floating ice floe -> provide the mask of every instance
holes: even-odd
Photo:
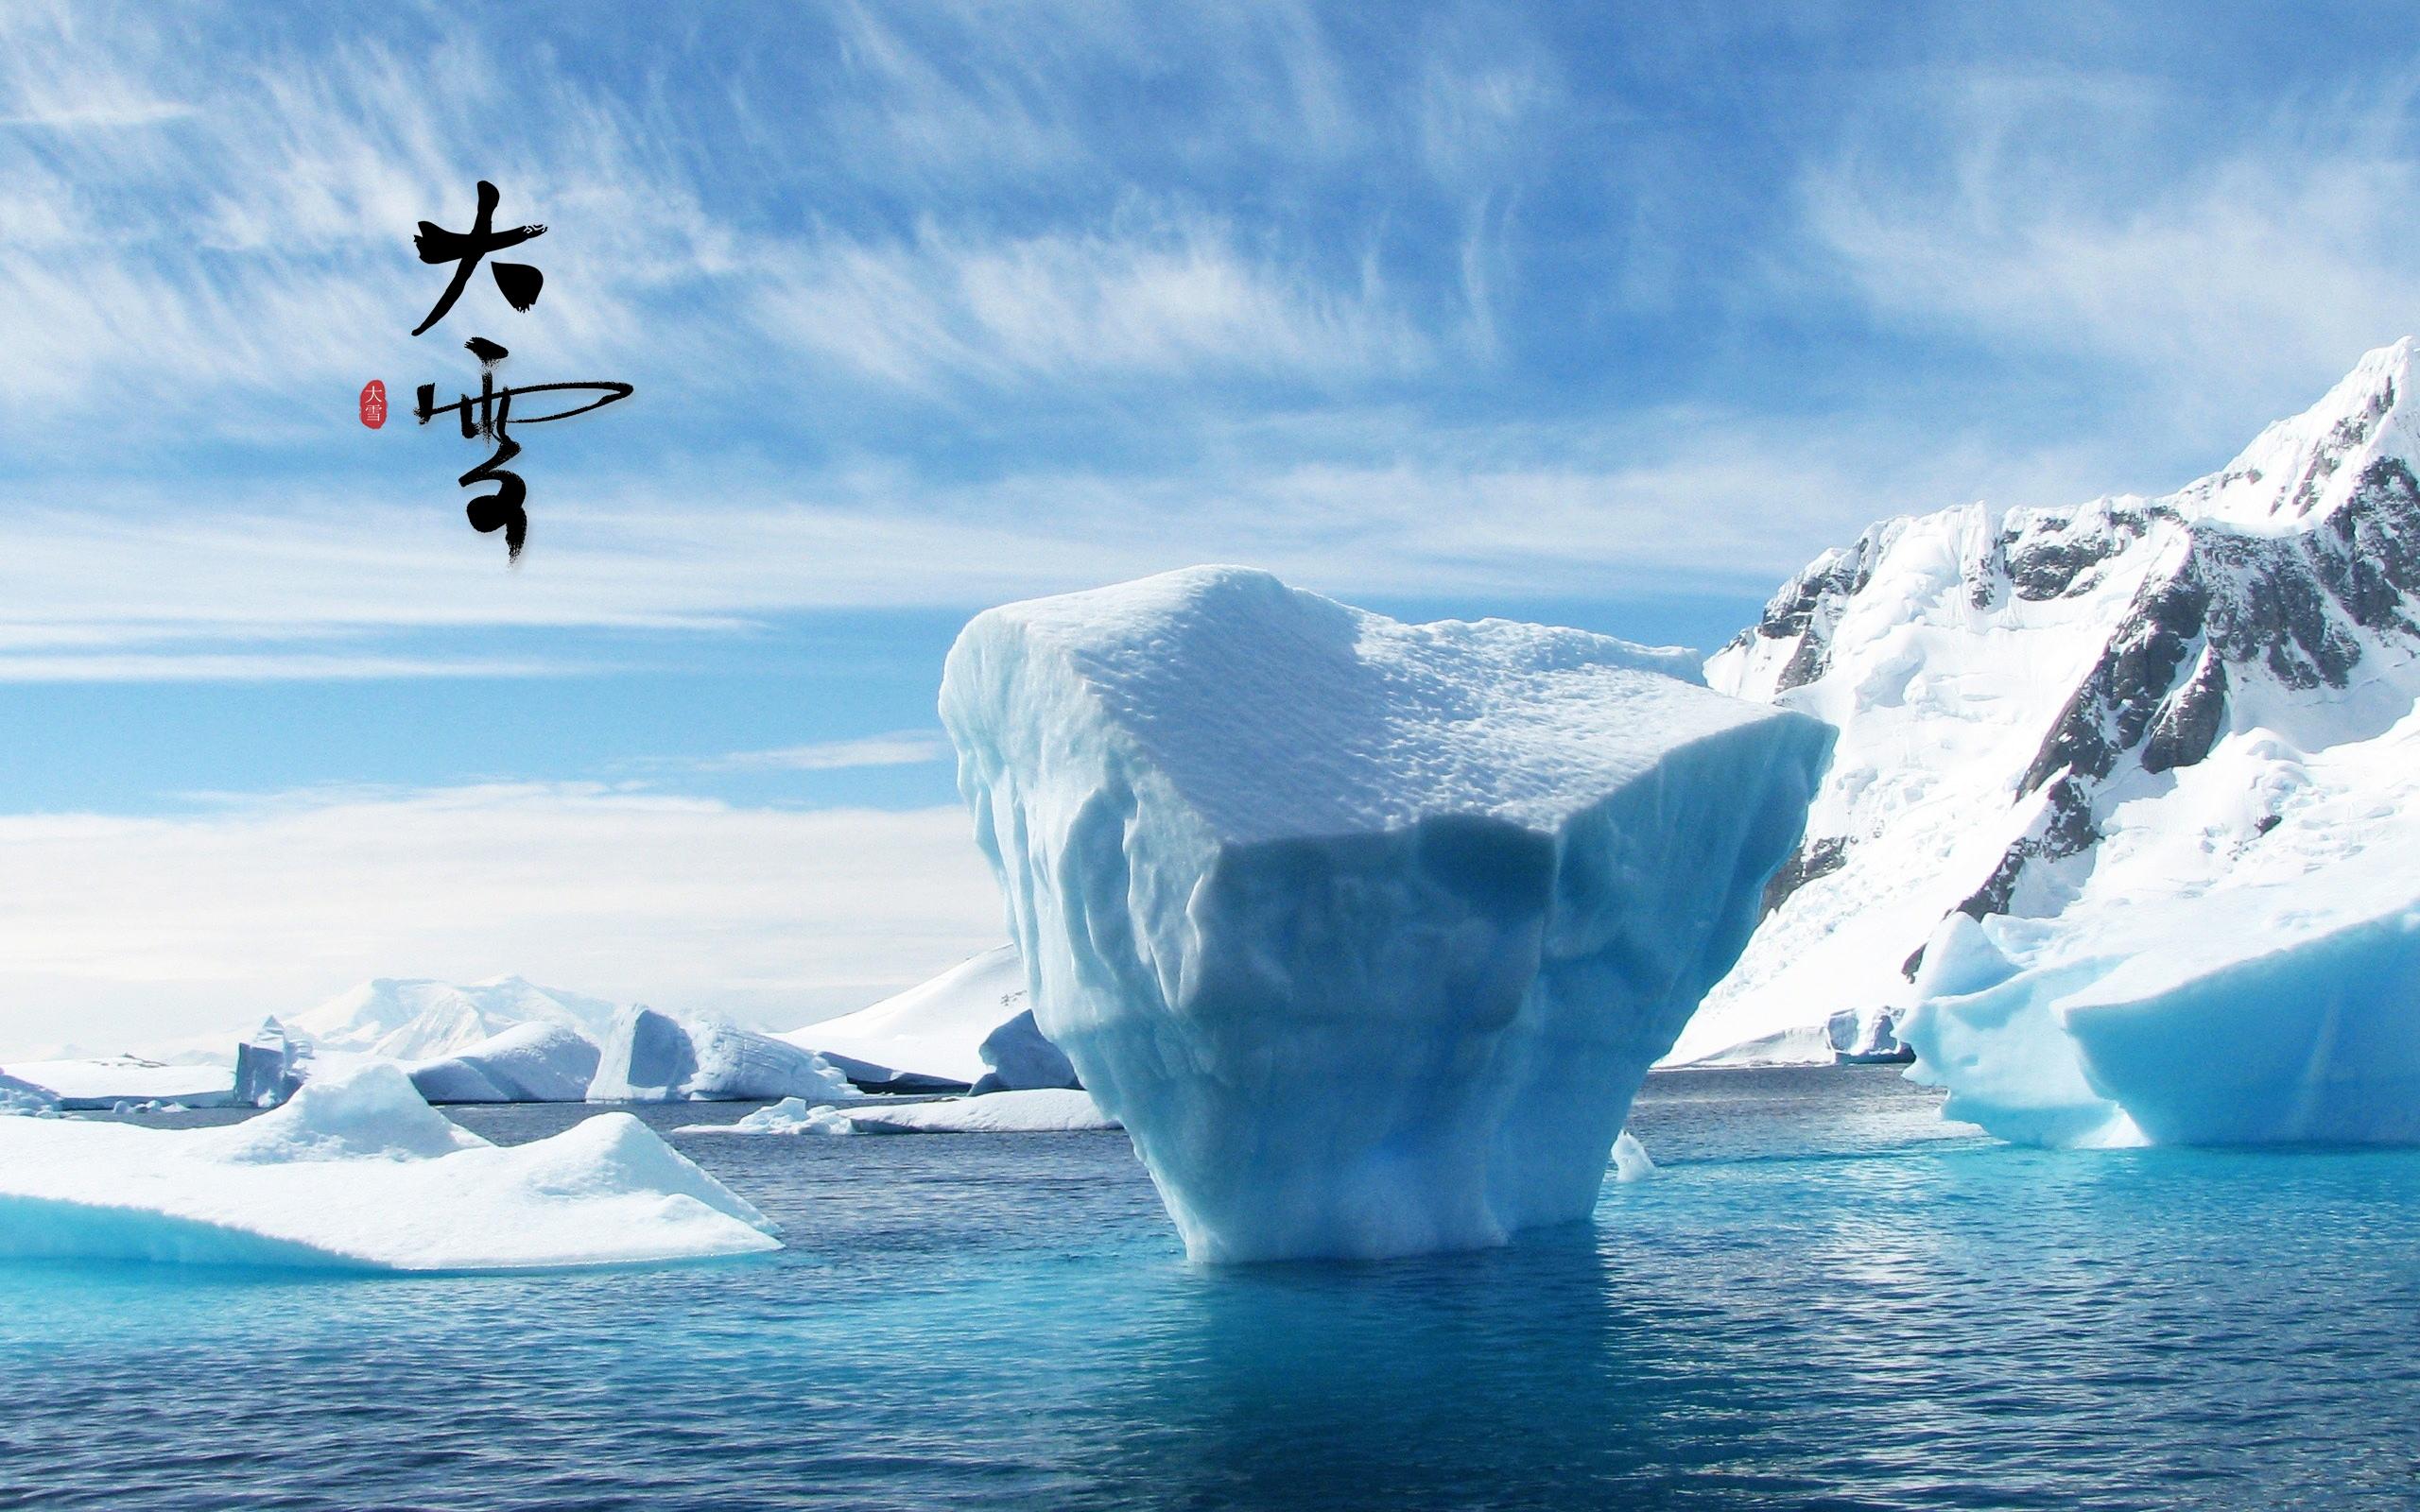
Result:
[[[372,1061],[320,1074],[283,1107],[230,1127],[179,1131],[78,1120],[0,1119],[0,1257],[110,1259],[409,1270],[499,1269],[647,1263],[778,1249],[771,1223],[628,1114],[600,1114],[555,1137],[511,1147],[493,1146],[431,1109],[393,1064]]]
[[[576,1102],[585,1100],[601,1060],[599,1047],[580,1033],[557,1022],[530,1022],[516,1025],[447,1057],[408,1064],[405,1068],[416,1089],[431,1103]]]
[[[780,1040],[718,1020],[679,1017],[635,1005],[615,1019],[586,1096],[589,1101],[745,1101],[791,1097],[830,1100],[854,1094],[846,1076],[823,1057]]]
[[[190,1107],[221,1107],[233,1100],[233,1074],[226,1066],[166,1065],[131,1055],[74,1059],[11,1062],[0,1068],[16,1080],[43,1089],[63,1108],[106,1110],[144,1101],[179,1101]]]
[[[1495,1245],[1518,1228],[1584,1218],[1592,1210],[1627,1108],[1645,1074],[1749,936],[1764,883],[1795,847],[1831,734],[1819,721],[1720,696],[1691,682],[1692,659],[1582,632],[1507,623],[1402,625],[1235,568],[1204,568],[986,611],[963,630],[949,657],[940,701],[979,839],[995,865],[1032,980],[1040,1027],[1132,1138],[1193,1257],[1209,1260],[1388,1255]]]
[[[858,1132],[872,1134],[970,1132],[994,1133],[1044,1133],[1115,1130],[1121,1126],[1118,1121],[1102,1111],[1088,1093],[1080,1090],[1050,1089],[1002,1091],[979,1096],[853,1108],[846,1114]]]
[[[688,1135],[753,1134],[841,1136],[854,1132],[854,1125],[848,1117],[830,1106],[811,1106],[803,1098],[789,1097],[752,1112],[730,1124],[706,1124],[684,1125],[674,1129],[675,1134]]]

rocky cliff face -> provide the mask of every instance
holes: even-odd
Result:
[[[1769,1037],[1780,1059],[1814,1040],[1801,1031],[1846,1009],[1872,1024],[1903,1009],[1926,943],[1946,913],[2050,920],[2120,889],[2189,891],[2246,864],[2319,867],[2363,845],[2359,823],[2278,825],[2380,802],[2420,748],[2411,716],[2420,671],[2420,406],[2408,404],[2414,350],[2411,340],[2371,353],[2309,412],[2272,426],[2225,469],[2164,498],[2111,497],[2069,509],[1992,511],[1979,505],[1875,524],[1849,548],[1828,552],[1780,591],[1760,621],[1707,663],[1711,686],[1820,714],[1843,733],[1799,855],[1773,882],[1756,938],[1690,1026],[1672,1058],[1695,1058]]]

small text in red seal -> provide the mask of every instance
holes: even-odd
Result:
[[[359,396],[359,414],[362,424],[372,429],[381,428],[386,421],[388,413],[388,398],[383,381],[372,379],[364,386]]]

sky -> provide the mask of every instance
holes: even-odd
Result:
[[[785,1027],[863,1005],[1003,936],[932,707],[942,656],[966,615],[990,604],[1203,561],[1241,561],[1392,614],[1526,617],[1711,649],[1806,560],[1880,517],[1961,504],[2050,506],[2183,485],[2420,321],[2420,42],[2403,7],[1259,4],[53,6],[0,0],[0,1057],[207,1039],[374,977],[500,975]],[[475,387],[473,335],[508,346],[505,382],[630,382],[629,401],[517,436],[531,524],[520,563],[465,522],[457,479],[485,450],[408,413],[416,386]],[[443,322],[413,338],[447,275],[413,256],[419,221],[464,230],[484,177],[546,284],[525,314],[480,274]],[[376,378],[394,414],[366,429],[356,396]]]

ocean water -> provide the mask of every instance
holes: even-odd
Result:
[[[767,1258],[647,1270],[380,1280],[124,1264],[0,1264],[0,1506],[56,1508],[1502,1508],[2409,1507],[2420,1504],[2420,1152],[2031,1152],[1940,1122],[1932,1095],[1879,1069],[1660,1074],[1632,1121],[1663,1169],[1650,1181],[1608,1186],[1596,1222],[1491,1253],[1381,1264],[1189,1268],[1121,1135],[682,1139],[682,1147],[781,1223],[792,1248]],[[459,1108],[460,1122],[504,1142],[554,1132],[580,1109]],[[655,1126],[738,1116],[730,1107],[647,1110]]]

